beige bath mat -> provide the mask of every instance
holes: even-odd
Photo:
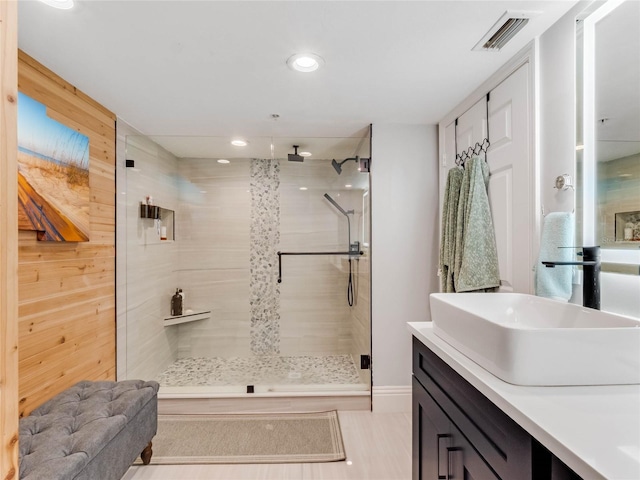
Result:
[[[160,415],[158,421],[158,432],[153,441],[153,455],[150,464],[199,464],[236,463],[299,463],[340,461],[346,459],[338,418],[337,411],[312,413],[184,415]]]

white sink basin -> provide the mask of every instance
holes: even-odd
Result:
[[[506,293],[440,293],[429,296],[434,333],[462,353],[502,380],[513,384],[542,386],[640,384],[640,321],[625,317],[530,295]]]

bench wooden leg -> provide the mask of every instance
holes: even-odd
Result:
[[[150,463],[153,452],[152,449],[152,442],[150,441],[148,445],[145,448],[140,455],[143,463],[144,465],[148,465]]]

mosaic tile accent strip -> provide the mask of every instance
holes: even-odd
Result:
[[[168,367],[157,379],[161,386],[171,387],[186,386],[216,386],[272,384],[283,385],[344,384],[359,384],[360,380],[356,367],[349,355],[335,355],[331,356],[272,356],[215,358],[187,358],[179,359]]]
[[[250,335],[251,352],[257,355],[275,355],[279,353],[280,339],[279,325],[280,289],[277,280],[277,249],[279,245],[280,212],[279,177],[280,167],[278,159],[251,159],[250,170],[251,212],[250,227],[250,310],[251,314]]]

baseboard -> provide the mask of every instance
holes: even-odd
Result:
[[[412,391],[411,386],[374,386],[372,389],[372,402],[373,406],[372,410],[375,412],[397,412],[410,413],[412,406]]]

